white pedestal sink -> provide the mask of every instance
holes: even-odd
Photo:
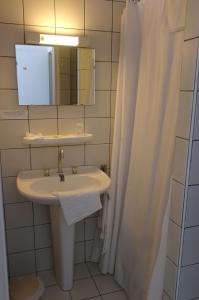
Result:
[[[68,290],[72,288],[73,282],[74,251],[74,245],[75,225],[68,226],[66,222],[58,199],[55,192],[65,192],[66,196],[69,196],[75,192],[83,194],[88,192],[93,193],[97,192],[102,193],[108,189],[110,185],[110,178],[102,171],[95,167],[81,167],[77,169],[77,174],[73,175],[71,173],[72,169],[64,169],[65,181],[61,182],[58,174],[56,170],[51,170],[49,176],[44,176],[43,170],[33,170],[20,172],[17,177],[17,188],[21,194],[32,202],[50,206],[51,224],[52,230],[53,246],[55,269],[57,282],[63,290]]]

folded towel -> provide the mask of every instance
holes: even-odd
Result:
[[[187,0],[166,0],[166,7],[167,11],[168,25],[171,32],[175,32],[184,30],[185,27],[186,15]]]
[[[100,195],[101,194],[88,191],[86,194],[84,190],[84,194],[81,193],[72,195],[68,197],[64,192],[60,192],[56,193],[56,194],[58,198],[66,221],[69,226],[79,221],[80,221],[86,217],[101,209],[102,207],[100,199]]]

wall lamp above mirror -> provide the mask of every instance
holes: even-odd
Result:
[[[95,49],[84,47],[76,47],[79,43],[79,37],[65,36],[42,34],[35,34],[31,44],[21,45],[15,45],[16,53],[17,74],[18,92],[18,101],[19,105],[95,105]]]
[[[40,44],[50,45],[54,45],[71,46],[78,46],[79,44],[79,37],[77,36],[70,36],[56,35],[44,34],[40,34]]]

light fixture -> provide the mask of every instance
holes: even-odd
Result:
[[[55,45],[59,45],[74,46],[78,46],[79,44],[79,37],[75,36],[71,36],[57,35],[44,34],[40,34],[40,44]]]

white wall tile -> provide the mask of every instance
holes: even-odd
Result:
[[[186,211],[186,222],[185,224],[188,228],[190,226],[194,226],[199,225],[199,195],[199,186],[190,186],[188,190],[188,197]]]
[[[80,242],[82,243],[77,243],[76,242],[75,247],[74,262],[77,263],[81,263],[85,261],[84,256],[85,258],[85,251],[84,242]]]
[[[88,117],[110,117],[110,91],[96,91],[95,97],[96,97],[95,101],[96,99],[95,105],[87,106],[85,108],[85,116]]]
[[[36,250],[36,262],[37,270],[39,271],[51,269],[53,265],[52,250],[51,248],[43,248],[45,249],[40,249]]]
[[[96,228],[97,224],[97,219],[95,218],[89,218],[85,220],[85,239],[88,240],[94,239],[95,235]]]
[[[198,16],[199,6],[199,2],[196,0],[190,0],[188,1],[187,2],[187,16],[185,32],[185,39],[188,39],[193,38],[199,36],[199,21]]]
[[[189,183],[190,185],[199,184],[199,141],[194,141],[196,142],[193,142],[192,152],[190,168],[190,174]]]
[[[0,45],[0,56],[15,56],[15,44],[23,44],[24,42],[24,34],[23,27],[22,25],[4,24],[0,24],[0,40],[3,41]]]
[[[20,227],[31,226],[33,225],[33,218],[32,203],[30,202],[23,202],[25,203],[8,204],[6,205],[5,210],[6,228],[9,229]]]
[[[25,23],[25,42],[28,43],[32,43],[33,38],[34,40],[34,34],[32,33],[40,33],[51,34],[55,34],[55,28],[54,26],[50,27],[41,26],[27,25]]]
[[[96,90],[110,90],[111,88],[111,63],[109,62],[97,62],[96,65]]]
[[[55,106],[29,106],[29,118],[32,119],[40,119],[53,118],[57,118],[57,107]]]
[[[82,29],[84,28],[84,0],[72,0],[74,1],[66,0],[57,0],[55,1],[56,15],[56,26],[59,27],[69,28]]]
[[[119,60],[120,44],[120,33],[113,32],[112,35],[112,61],[118,62]]]
[[[79,242],[84,241],[84,220],[79,222],[77,224],[76,222],[75,229],[75,242]]]
[[[86,241],[85,244],[85,248],[86,254],[85,252],[86,260],[87,262],[91,260],[91,256],[93,247],[93,240],[89,240],[91,241]]]
[[[112,21],[111,23],[112,17],[112,3],[111,1],[99,0],[101,1],[95,0],[86,0],[85,5],[85,23],[86,29],[97,30],[107,31],[111,31],[112,27]]]
[[[109,145],[105,144],[100,144],[102,145],[86,145],[85,148],[86,165],[91,165],[100,166],[101,164],[105,164],[109,166]]]
[[[191,92],[181,92],[180,95],[179,107],[178,112],[178,116],[176,134],[178,136],[189,140],[191,121],[192,112],[193,98],[193,93]]]
[[[25,24],[30,25],[49,26],[53,26],[55,25],[54,6],[54,1],[52,0],[33,0],[35,1],[24,0],[24,12]]]
[[[194,90],[195,78],[196,67],[196,63],[198,47],[198,39],[194,39],[184,43],[183,54],[182,68],[181,77],[181,90]]]
[[[178,299],[180,300],[195,299],[199,297],[199,287],[198,283],[199,273],[199,264],[195,264],[197,265],[187,266],[189,267],[183,267],[181,270],[180,283],[179,290],[179,294]]]
[[[63,166],[66,167],[70,167],[84,165],[84,146],[82,145],[77,145],[75,146],[68,146],[62,147],[64,150],[64,157]]]
[[[117,90],[117,81],[118,67],[118,63],[114,62],[112,64],[112,76],[111,89],[113,90]]]
[[[87,42],[88,41],[84,40],[84,35],[85,37],[84,32],[85,32],[84,29],[70,28],[64,28],[56,27],[56,34],[67,35],[77,36],[82,37],[81,42],[80,40],[80,44],[83,48],[84,45],[87,46]],[[85,45],[84,43],[85,41]]]
[[[88,38],[89,38],[89,46],[93,48],[95,48],[95,60],[98,61],[111,61],[111,32],[102,32],[87,30],[85,33]]]
[[[20,253],[14,254],[12,254],[8,256],[9,266],[9,270],[10,276],[19,276],[27,274],[31,274],[35,272],[35,260],[34,251],[29,251]]]
[[[22,1],[20,0],[2,0],[1,3],[0,18],[0,22],[11,23],[23,24],[23,8]]]
[[[176,138],[175,150],[174,165],[174,170],[173,175],[174,179],[175,179],[180,182],[183,183],[185,182],[186,172],[187,163],[188,147],[188,141],[178,138]]]
[[[16,70],[15,58],[7,57],[0,57],[0,88],[5,89],[17,89]]]
[[[165,273],[164,280],[164,289],[171,298],[173,299],[175,295],[176,284],[177,274],[177,269],[175,265],[169,260],[167,258],[166,263]]]
[[[30,132],[33,133],[41,133],[45,135],[48,135],[57,134],[57,120],[55,119],[44,119],[40,120],[30,120]]]
[[[6,107],[6,109],[2,109],[0,112],[0,120],[28,120],[28,111],[26,106],[23,106],[19,107],[19,109],[13,109],[13,108],[9,110],[8,108],[8,111]]]
[[[34,224],[37,225],[45,224],[50,222],[49,206],[42,205],[38,204],[34,204]]]
[[[51,231],[50,224],[44,224],[46,225],[35,226],[35,248],[42,248],[51,246]]]
[[[84,119],[82,118],[75,118],[71,119],[59,119],[58,122],[59,134],[74,134],[79,132],[78,124],[82,124],[83,130],[84,128]]]
[[[120,32],[121,28],[120,27],[121,21],[121,17],[123,10],[125,6],[125,3],[119,2],[113,2],[113,31],[118,32]]]
[[[28,227],[24,228],[21,228],[9,230],[7,232],[7,242],[8,252],[10,255],[10,253],[26,251],[34,249],[34,234],[33,227]]]
[[[2,150],[1,153],[2,173],[3,176],[17,176],[18,172],[23,170],[27,170],[30,169],[30,153],[29,149],[10,149],[6,150]]]
[[[186,228],[184,233],[183,250],[182,262],[182,266],[190,265],[192,264],[199,263],[199,226],[195,226],[197,227],[187,228]]]
[[[91,142],[89,143],[96,144],[105,143],[109,143],[110,131],[110,119],[108,118],[86,118],[85,121],[85,131],[93,134],[93,138]]]
[[[197,97],[196,108],[195,115],[194,126],[194,130],[193,139],[195,139],[199,140],[199,93],[197,93]]]
[[[10,110],[19,109],[18,102],[18,95],[16,90],[0,90],[0,109],[2,110],[6,110],[6,109]],[[21,107],[21,109],[24,109],[24,107]]]
[[[116,101],[116,93],[118,92],[114,91],[111,91],[111,117],[114,118],[115,116]]]
[[[46,147],[44,148],[32,148],[31,151],[31,158],[32,168],[35,169],[58,168],[58,148],[56,147]]]
[[[28,146],[26,145],[24,145],[22,139],[26,134],[29,130],[28,125],[28,120],[0,120],[0,148],[2,149],[15,148],[24,148]]]
[[[58,118],[83,118],[84,116],[84,107],[82,106],[59,106],[58,109]]]
[[[172,181],[172,186],[171,199],[171,203],[170,216],[173,221],[179,225],[181,225],[182,220],[183,206],[184,202],[184,198],[185,186],[175,181]]]
[[[178,265],[179,251],[180,247],[181,229],[181,228],[171,221],[169,222],[168,237],[167,252],[167,256],[177,265]]]
[[[112,117],[110,121],[111,129],[110,142],[113,143],[114,133],[115,119],[113,118]]]
[[[8,204],[9,203],[15,203],[27,201],[26,198],[25,198],[18,192],[16,184],[16,177],[6,177],[2,179],[3,187],[3,193],[4,203]]]

